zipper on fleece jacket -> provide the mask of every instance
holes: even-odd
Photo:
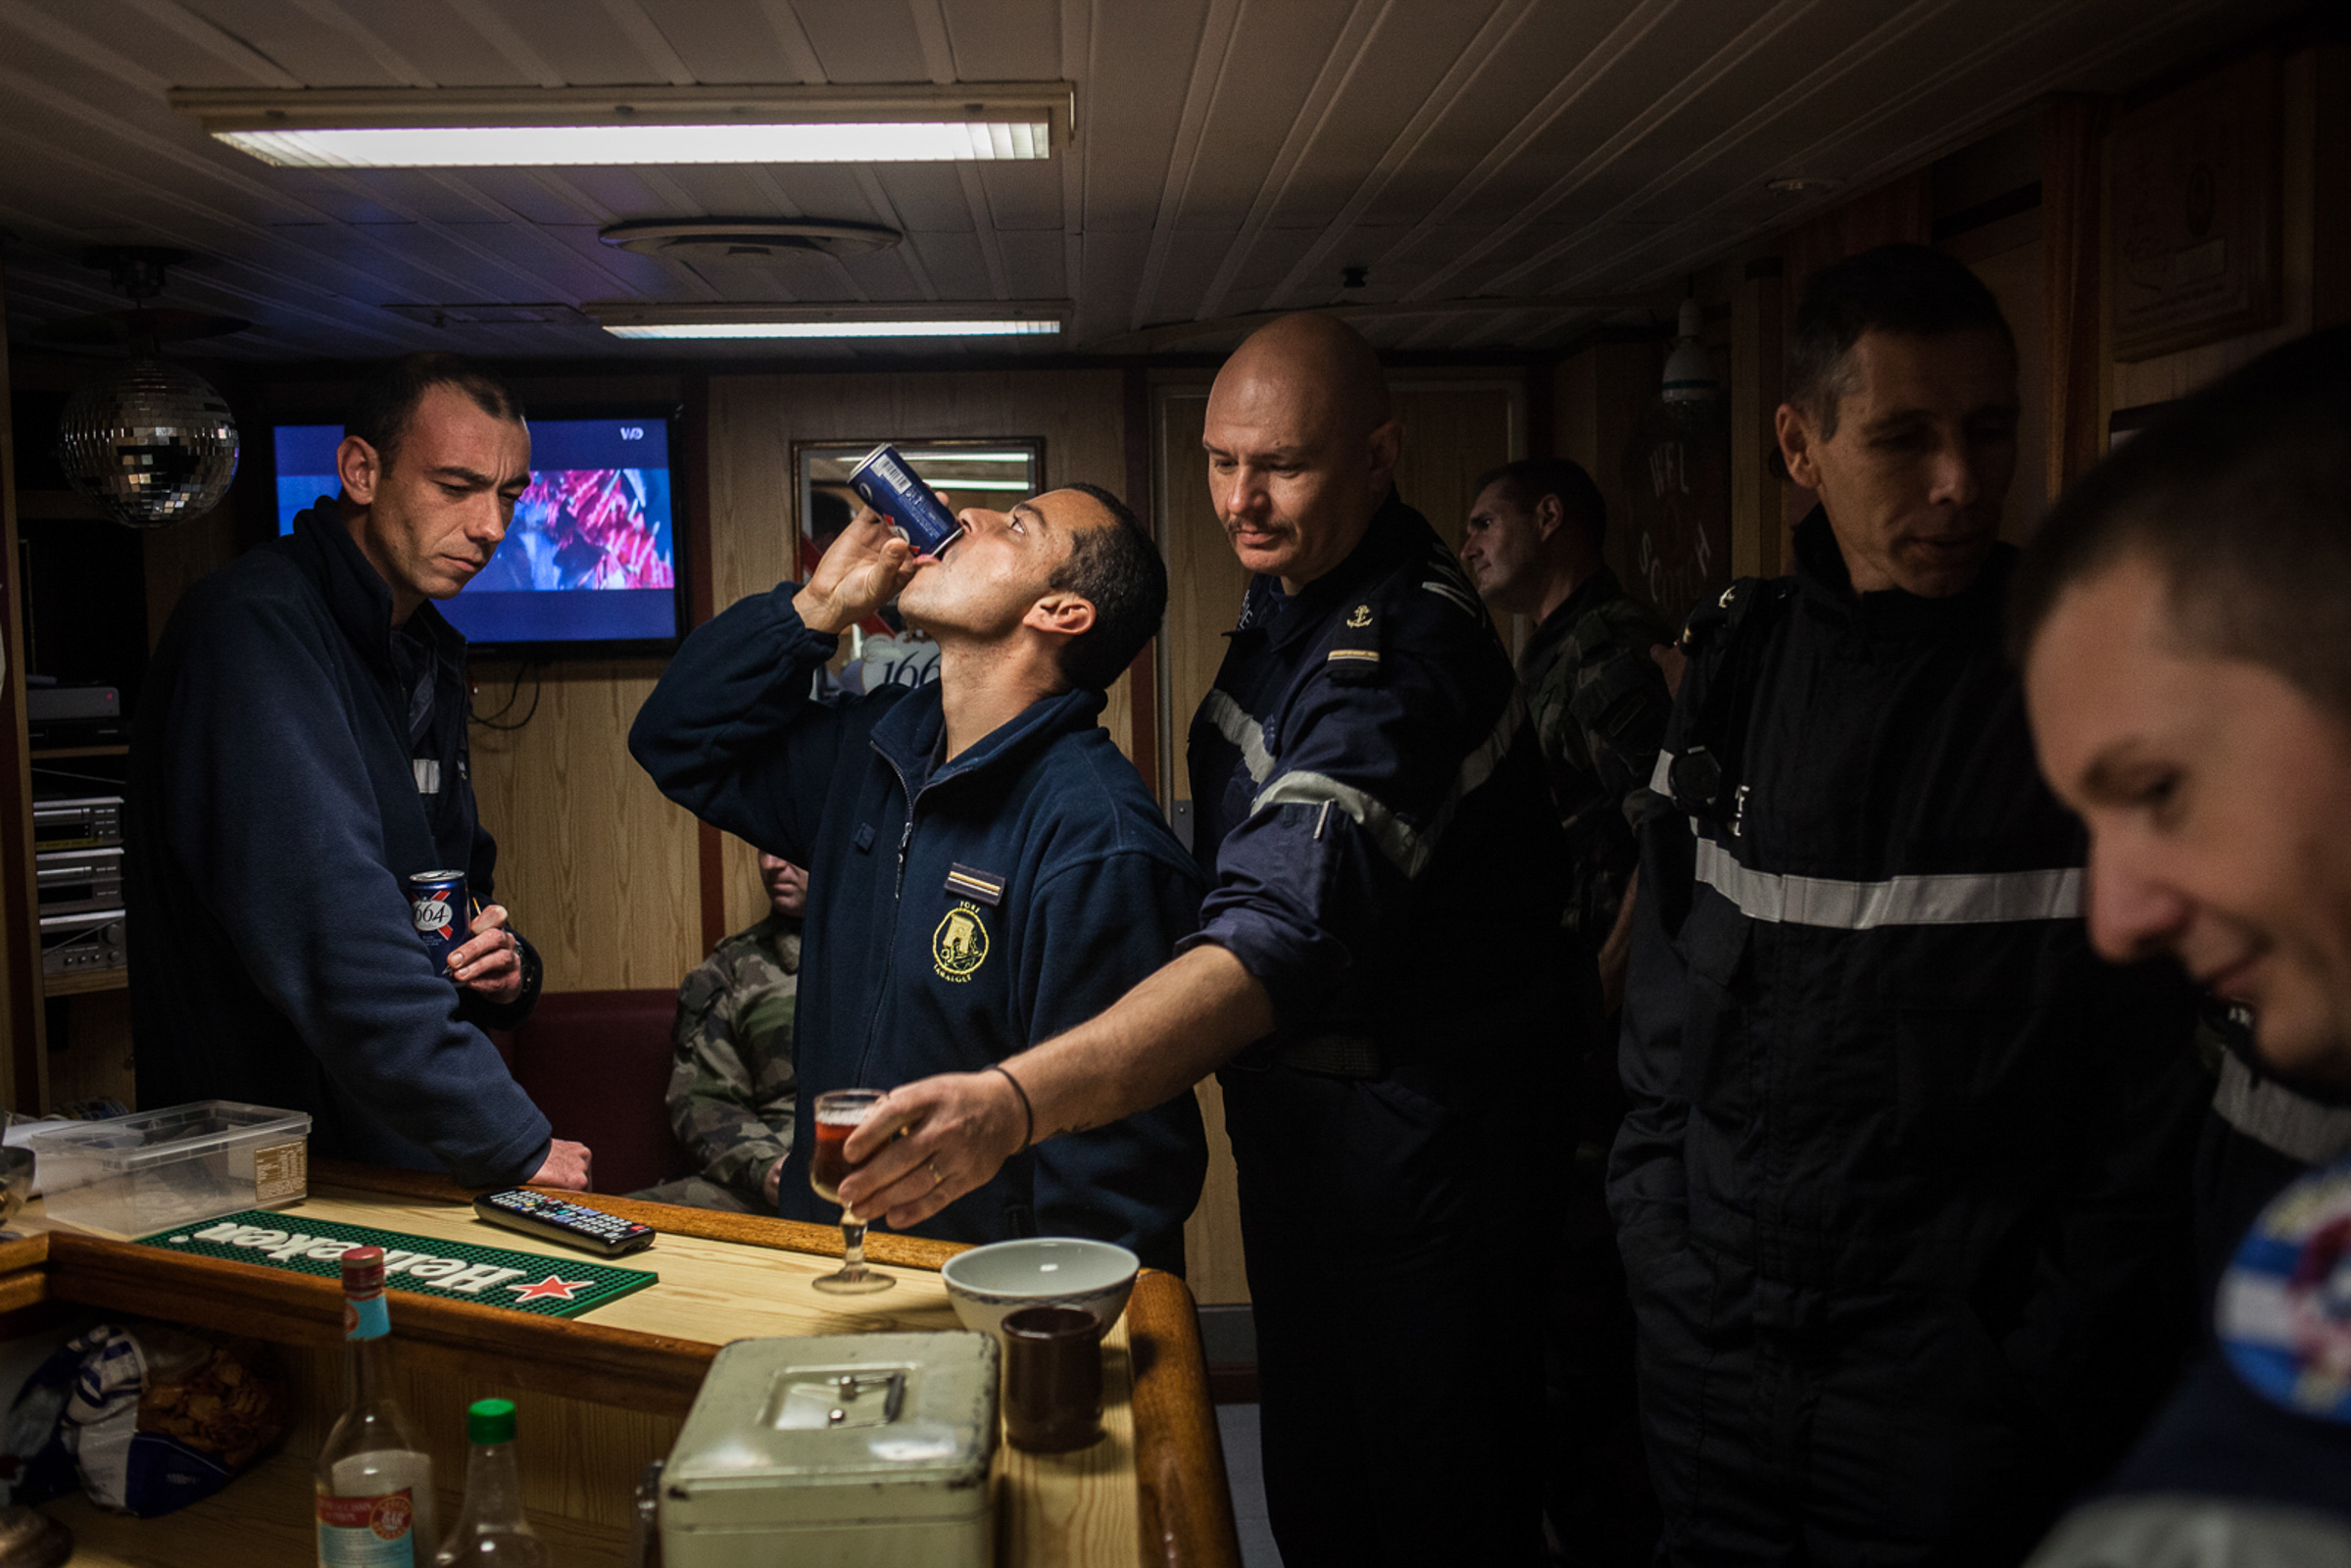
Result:
[[[883,971],[875,991],[875,1003],[857,1066],[857,1079],[862,1082],[878,1031],[881,1013],[891,993],[891,983],[895,968],[897,938],[906,858],[913,831],[917,795],[908,787],[902,768],[876,742],[872,748],[891,768],[906,804],[906,819],[898,848],[890,927],[883,948]]]

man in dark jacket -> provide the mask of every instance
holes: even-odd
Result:
[[[2014,346],[1992,298],[1963,266],[1926,247],[1887,246],[1823,269],[1808,285],[1796,320],[1779,434],[1791,475],[1821,498],[1795,534],[1795,579],[1740,584],[1691,620],[1690,653],[1659,772],[1673,802],[1647,818],[1622,1059],[1631,1109],[1614,1151],[1609,1188],[1641,1329],[1639,1376],[1672,1563],[2001,1563],[2019,1559],[2070,1494],[2113,1460],[2164,1387],[2187,1340],[2193,1255],[2187,1188],[2201,1077],[2187,1047],[2193,1004],[2176,971],[2107,969],[2088,949],[2082,924],[2082,834],[2036,775],[2018,683],[2002,656],[2001,604],[2016,553],[1995,538],[2015,454]]]
[[[918,559],[868,513],[842,532],[808,580],[740,602],[688,638],[635,721],[630,750],[664,793],[697,814],[808,870],[796,1045],[803,1102],[844,1087],[891,1088],[936,1072],[982,1071],[1101,1009],[1162,961],[1196,924],[1199,885],[1190,862],[1137,775],[1097,722],[1106,689],[1155,632],[1166,599],[1166,576],[1153,543],[1121,502],[1089,486],[1038,495],[1005,513],[963,511],[963,531],[938,560]],[[1188,1091],[1078,1135],[1023,1151],[985,1186],[918,1227],[919,1234],[975,1244],[1047,1233],[1120,1242],[1155,1267],[1182,1269],[1182,1224],[1197,1203],[1207,1161],[1199,1106]],[[839,633],[895,597],[906,619],[937,639],[941,679],[825,705],[811,700],[811,674],[835,653]],[[783,1216],[822,1222],[840,1213],[809,1190],[810,1139],[793,1141],[779,1184]]]
[[[1215,881],[1184,952],[1104,1012],[988,1074],[942,1077],[898,1093],[848,1147],[871,1164],[842,1188],[845,1198],[914,1219],[980,1179],[1029,1138],[1056,1136],[1163,1098],[1217,1070],[1236,1160],[1259,1361],[1264,1465],[1273,1529],[1288,1566],[1531,1562],[1540,1548],[1532,1402],[1524,1392],[1540,1363],[1539,1314],[1523,1307],[1548,1273],[1554,1233],[1540,1167],[1567,1154],[1549,1078],[1567,1047],[1553,989],[1564,855],[1521,701],[1499,639],[1445,545],[1392,486],[1401,435],[1376,354],[1347,326],[1303,314],[1262,327],[1219,370],[1202,437],[1220,519],[1251,579],[1222,665],[1190,733],[1196,858]]]
[[[310,1111],[317,1153],[399,1166],[443,1169],[466,1184],[588,1185],[588,1151],[551,1137],[549,1123],[513,1080],[483,1028],[515,1026],[535,1003],[539,962],[490,899],[497,853],[469,788],[465,640],[427,601],[454,597],[489,559],[529,477],[529,437],[511,390],[453,355],[402,360],[364,387],[336,457],[343,493],[301,514],[292,534],[249,553],[189,590],[160,641],[131,744],[125,844],[131,988],[139,1100],[149,1106],[216,1097]],[[416,872],[463,868],[480,907],[445,977],[412,926],[406,879]]]
[[[2073,1514],[2034,1559],[2034,1568],[2342,1568],[2351,1562],[2351,1171],[2329,1123],[2351,1093],[2351,866],[2342,826],[2351,792],[2351,329],[2336,327],[2275,350],[2187,400],[2086,476],[2054,510],[2020,568],[2014,627],[2041,759],[2055,791],[2082,813],[2093,842],[2087,922],[2099,950],[2120,960],[2168,952],[2219,999],[2252,1007],[2261,1077],[2223,1092],[2247,1138],[2260,1137],[2280,1165],[2332,1160],[2292,1178],[2245,1227],[2212,1302],[2218,1343],[2096,1500]]]

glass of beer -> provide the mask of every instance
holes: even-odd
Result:
[[[810,1184],[817,1197],[839,1204],[839,1184],[859,1167],[847,1159],[845,1150],[849,1137],[885,1097],[885,1091],[854,1089],[819,1094],[814,1102],[814,1142],[810,1166]],[[861,1252],[865,1224],[845,1206],[842,1218],[845,1247],[844,1266],[837,1272],[812,1281],[813,1289],[829,1294],[867,1294],[892,1288],[896,1280],[867,1268]]]

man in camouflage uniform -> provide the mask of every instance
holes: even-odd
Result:
[[[1518,664],[1544,768],[1572,858],[1562,947],[1583,1059],[1575,1064],[1579,1137],[1564,1206],[1567,1235],[1559,1271],[1550,1284],[1546,1507],[1554,1540],[1576,1562],[1645,1563],[1656,1533],[1632,1380],[1633,1326],[1603,1193],[1605,1159],[1624,1107],[1615,1063],[1616,1020],[1626,975],[1639,852],[1635,826],[1652,799],[1648,785],[1671,708],[1671,695],[1651,650],[1671,640],[1650,610],[1628,596],[1602,559],[1606,504],[1585,469],[1565,459],[1515,462],[1480,476],[1460,561],[1486,603],[1498,614],[1526,614],[1537,623]]]
[[[673,1034],[677,1057],[665,1100],[675,1134],[699,1163],[699,1172],[633,1195],[679,1205],[771,1214],[777,1208],[779,1176],[792,1144],[796,1106],[794,1020],[807,883],[802,867],[761,853],[759,867],[773,907],[762,920],[723,941],[682,983]]]

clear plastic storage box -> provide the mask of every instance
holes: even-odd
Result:
[[[309,1114],[214,1099],[94,1122],[63,1122],[30,1134],[24,1143],[35,1154],[35,1174],[48,1217],[72,1225],[137,1237],[245,1209],[276,1206],[306,1198]]]

